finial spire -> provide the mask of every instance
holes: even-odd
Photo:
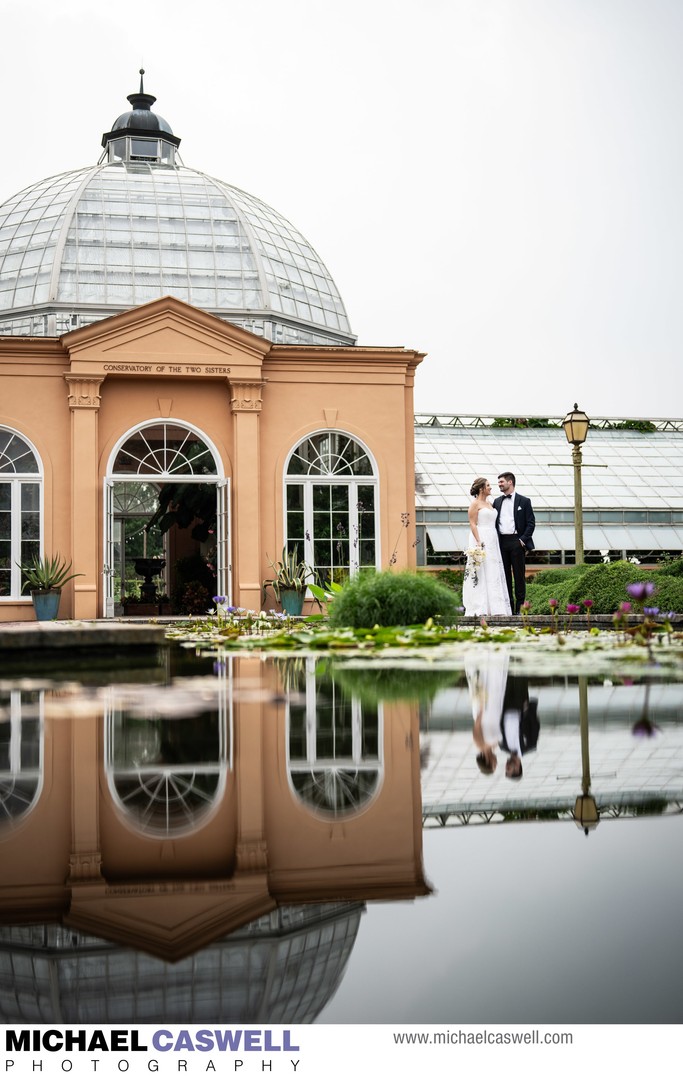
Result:
[[[139,71],[140,76],[140,88],[139,92],[141,95],[144,94],[144,90],[143,79],[145,73],[145,69],[141,67]]]

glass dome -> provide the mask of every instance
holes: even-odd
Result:
[[[248,193],[178,162],[178,139],[167,122],[150,110],[155,98],[144,93],[141,82],[140,93],[130,95],[131,111],[120,116],[102,140],[105,150],[99,165],[44,179],[12,197],[0,207],[0,335],[55,336],[168,294],[275,342],[295,344],[351,344],[355,342],[341,297],[326,267],[306,239],[280,214]]]

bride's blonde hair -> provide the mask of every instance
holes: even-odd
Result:
[[[477,498],[480,492],[486,485],[487,480],[482,477],[477,477],[474,481],[470,490],[470,495]]]

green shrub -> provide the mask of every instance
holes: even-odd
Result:
[[[662,561],[658,568],[658,575],[665,575],[683,578],[683,557],[678,557],[676,558],[668,558]]]
[[[563,613],[568,603],[579,604],[585,599],[592,600],[591,614],[613,614],[622,601],[629,600],[626,588],[627,583],[646,580],[655,583],[656,590],[647,603],[664,611],[683,612],[683,577],[657,570],[649,571],[626,561],[618,561],[607,564],[577,566],[564,572],[561,576],[555,571],[538,573],[534,582],[527,586],[527,599],[531,604],[531,612],[540,615],[548,615],[551,611],[548,603],[550,598],[558,599],[558,612]]]
[[[662,613],[669,612],[683,613],[683,579],[657,573],[655,577],[650,577],[656,585],[656,592],[645,602],[649,606],[657,607]]]
[[[363,573],[345,584],[330,607],[330,621],[333,625],[360,628],[371,628],[377,625],[384,627],[422,624],[431,617],[441,617],[448,620],[454,620],[459,609],[456,595],[443,584],[423,573],[385,571],[374,573]]]
[[[539,584],[540,586],[553,585],[551,586],[564,585],[569,578],[575,578],[581,575],[585,571],[588,566],[584,565],[580,565],[567,568],[553,568],[543,569],[534,576],[533,585]]]
[[[463,570],[441,569],[441,570],[431,573],[432,577],[454,592],[460,604],[462,590]]]

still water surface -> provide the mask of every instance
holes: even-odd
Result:
[[[683,955],[683,690],[674,673],[616,676],[613,668],[578,674],[524,670],[506,651],[481,647],[450,665],[332,663],[307,659],[238,658],[219,664],[174,650],[136,668],[129,658],[107,670],[88,666],[35,677],[35,667],[4,671],[0,678],[0,1014],[5,1022],[297,1023],[680,1022]],[[597,803],[600,818],[584,833],[571,817],[581,794]]]

